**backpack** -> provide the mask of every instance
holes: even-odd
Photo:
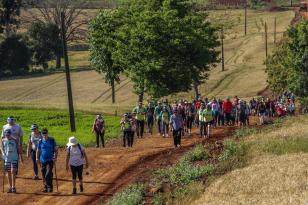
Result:
[[[81,153],[81,157],[84,158],[84,154],[81,148],[81,145],[78,143],[77,145]],[[68,148],[69,152],[68,153],[70,157],[70,155],[71,147],[73,146],[69,146]]]

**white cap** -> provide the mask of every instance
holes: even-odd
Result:
[[[71,146],[79,144],[78,143],[77,139],[73,136],[69,138],[69,142],[67,144],[68,147]]]

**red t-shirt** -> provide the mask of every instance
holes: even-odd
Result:
[[[232,109],[232,103],[229,101],[224,101],[222,106],[223,112],[227,113],[231,113]]]

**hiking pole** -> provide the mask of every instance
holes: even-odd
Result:
[[[59,192],[58,189],[58,180],[57,173],[56,162],[54,165],[55,169],[55,173],[56,183],[57,192]]]
[[[5,164],[3,161],[3,176],[2,189],[3,193],[4,193],[5,179]]]

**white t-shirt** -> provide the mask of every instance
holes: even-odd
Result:
[[[22,143],[23,131],[21,127],[17,124],[12,125],[12,126],[8,124],[7,124],[5,125],[4,125],[2,130],[1,137],[4,138],[5,136],[4,137],[4,132],[9,129],[10,129],[12,133],[12,137],[16,140],[19,145]]]
[[[71,166],[80,166],[85,164],[85,161],[83,156],[82,155],[81,150],[83,151],[85,150],[83,146],[81,145],[80,144],[81,151],[78,146],[73,147],[73,146],[67,148],[67,154],[68,152],[70,154],[69,163]]]

